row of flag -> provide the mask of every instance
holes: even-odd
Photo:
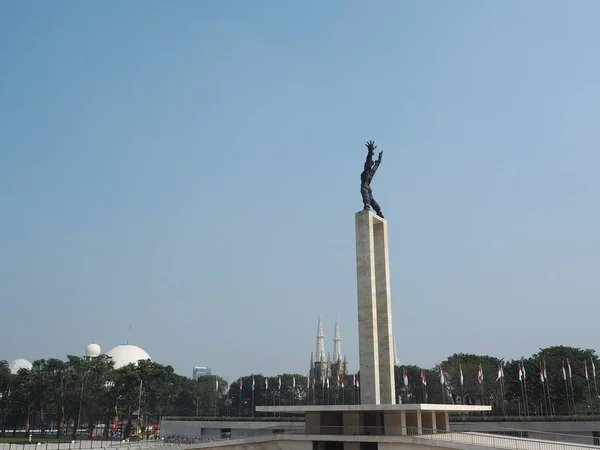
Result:
[[[567,372],[570,379],[572,375],[572,367],[570,362],[567,358],[567,368],[563,360],[562,365],[562,372],[564,380],[567,380]],[[543,383],[548,379],[545,360],[539,367],[540,381]],[[526,375],[525,365],[518,362],[517,369],[518,380],[522,382]],[[315,376],[307,377],[307,390],[311,387],[315,388],[317,383]],[[330,385],[330,381],[329,377],[322,376],[320,381],[323,388],[329,389]],[[504,366],[498,365],[496,381],[504,378]],[[346,384],[344,375],[337,375],[337,386],[344,388]],[[484,379],[483,367],[479,364],[477,379],[480,385]],[[356,387],[360,387],[359,374],[352,374],[352,386]],[[425,387],[427,384],[427,373],[426,369],[421,369],[421,382]],[[446,384],[446,376],[443,367],[440,367],[440,382],[442,385]],[[405,387],[409,385],[408,371],[405,369],[403,373],[403,379]],[[596,379],[596,368],[593,360],[590,359],[592,376]],[[462,369],[462,365],[459,365],[460,385],[464,385],[464,378]],[[586,379],[589,379],[587,360],[584,363],[584,372]],[[269,377],[264,377],[264,389],[269,390]],[[278,375],[277,380],[278,389],[282,388],[282,378]],[[296,388],[296,378],[292,375],[292,389]],[[243,377],[239,378],[239,389],[243,390]],[[255,390],[255,380],[252,376],[251,390]],[[219,390],[219,383],[220,379],[216,377],[216,389]]]
[[[307,379],[307,389],[310,389],[311,385],[314,389],[316,386],[316,380],[315,376],[309,377]],[[359,376],[358,374],[352,374],[352,385],[357,388],[360,387]],[[337,375],[337,385],[344,388],[346,384],[344,375]],[[329,377],[322,376],[321,379],[321,385],[325,388],[330,388],[330,382]],[[278,390],[282,388],[282,377],[278,375],[277,380]],[[269,377],[264,377],[264,386],[267,391],[269,388]],[[296,379],[294,374],[292,377],[292,389],[296,389]],[[252,376],[251,390],[255,390],[256,385],[254,376]],[[243,377],[239,377],[239,389],[243,390]],[[216,390],[218,390],[220,380],[217,376],[215,383]]]
[[[539,367],[540,380],[542,383],[548,380],[546,365],[545,360]],[[525,367],[523,363],[518,363],[517,370],[518,380],[522,382],[526,375]],[[496,381],[504,378],[504,369],[502,365],[499,365],[497,371],[497,376]],[[484,379],[483,369],[481,365],[479,365],[477,378],[480,385]],[[425,369],[421,369],[421,382],[425,387],[427,384],[427,373]],[[445,373],[443,367],[440,367],[440,382],[443,386],[446,382]],[[403,373],[403,379],[405,387],[409,385],[408,371],[405,369]],[[562,371],[563,379],[567,381],[567,370],[564,361],[562,361]],[[590,360],[592,376],[596,379],[596,368],[593,360]],[[459,365],[460,383],[461,387],[464,383],[464,378],[462,369],[462,365]],[[570,362],[567,358],[568,378],[572,378],[572,367]],[[585,378],[589,379],[587,360],[584,360],[584,370]]]

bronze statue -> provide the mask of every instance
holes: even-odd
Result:
[[[382,218],[384,218],[380,206],[374,199],[372,195],[372,191],[370,184],[375,173],[381,163],[382,155],[382,151],[379,152],[378,159],[373,163],[373,157],[374,151],[377,147],[374,145],[374,141],[370,141],[365,144],[368,150],[363,172],[361,174],[361,193],[364,206],[364,210],[368,210],[372,207],[377,215]]]

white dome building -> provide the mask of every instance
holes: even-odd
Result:
[[[106,353],[106,355],[112,358],[114,362],[114,368],[118,369],[132,363],[136,363],[141,360],[151,360],[151,359],[147,352],[135,345],[129,344],[124,344],[113,348]]]
[[[31,370],[32,368],[32,363],[24,359],[17,359],[13,361],[12,361],[9,366],[12,374],[17,374],[20,369],[24,369]]]
[[[98,357],[101,353],[101,348],[95,341],[86,346],[85,355],[88,358],[93,358]]]

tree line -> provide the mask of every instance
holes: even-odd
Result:
[[[64,361],[57,359],[34,360],[32,369],[22,369],[12,375],[7,361],[0,361],[0,415],[2,436],[32,430],[43,435],[69,436],[101,434],[104,438],[138,435],[159,422],[163,416],[218,416],[267,417],[273,414],[255,413],[255,407],[263,405],[338,404],[360,404],[360,373],[342,373],[338,378],[315,380],[301,374],[285,373],[267,377],[261,374],[250,374],[229,382],[219,376],[202,376],[195,380],[176,374],[172,367],[147,360],[114,370],[112,358],[102,355],[91,359],[70,356]],[[425,369],[412,365],[396,366],[396,393],[401,403],[459,403],[492,405],[492,415],[522,416],[585,415],[600,412],[600,404],[595,374],[598,360],[594,350],[557,346],[543,349],[527,358],[507,361],[492,356],[456,353],[432,368]]]

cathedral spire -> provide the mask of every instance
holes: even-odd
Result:
[[[315,359],[319,362],[325,361],[325,349],[324,336],[322,318],[323,317],[319,316],[318,321],[318,325],[316,339],[317,337]]]
[[[334,332],[333,343],[334,341],[333,356],[333,362],[336,363],[340,362],[342,358],[341,345],[341,340],[340,335],[339,324],[337,320],[335,323]]]

